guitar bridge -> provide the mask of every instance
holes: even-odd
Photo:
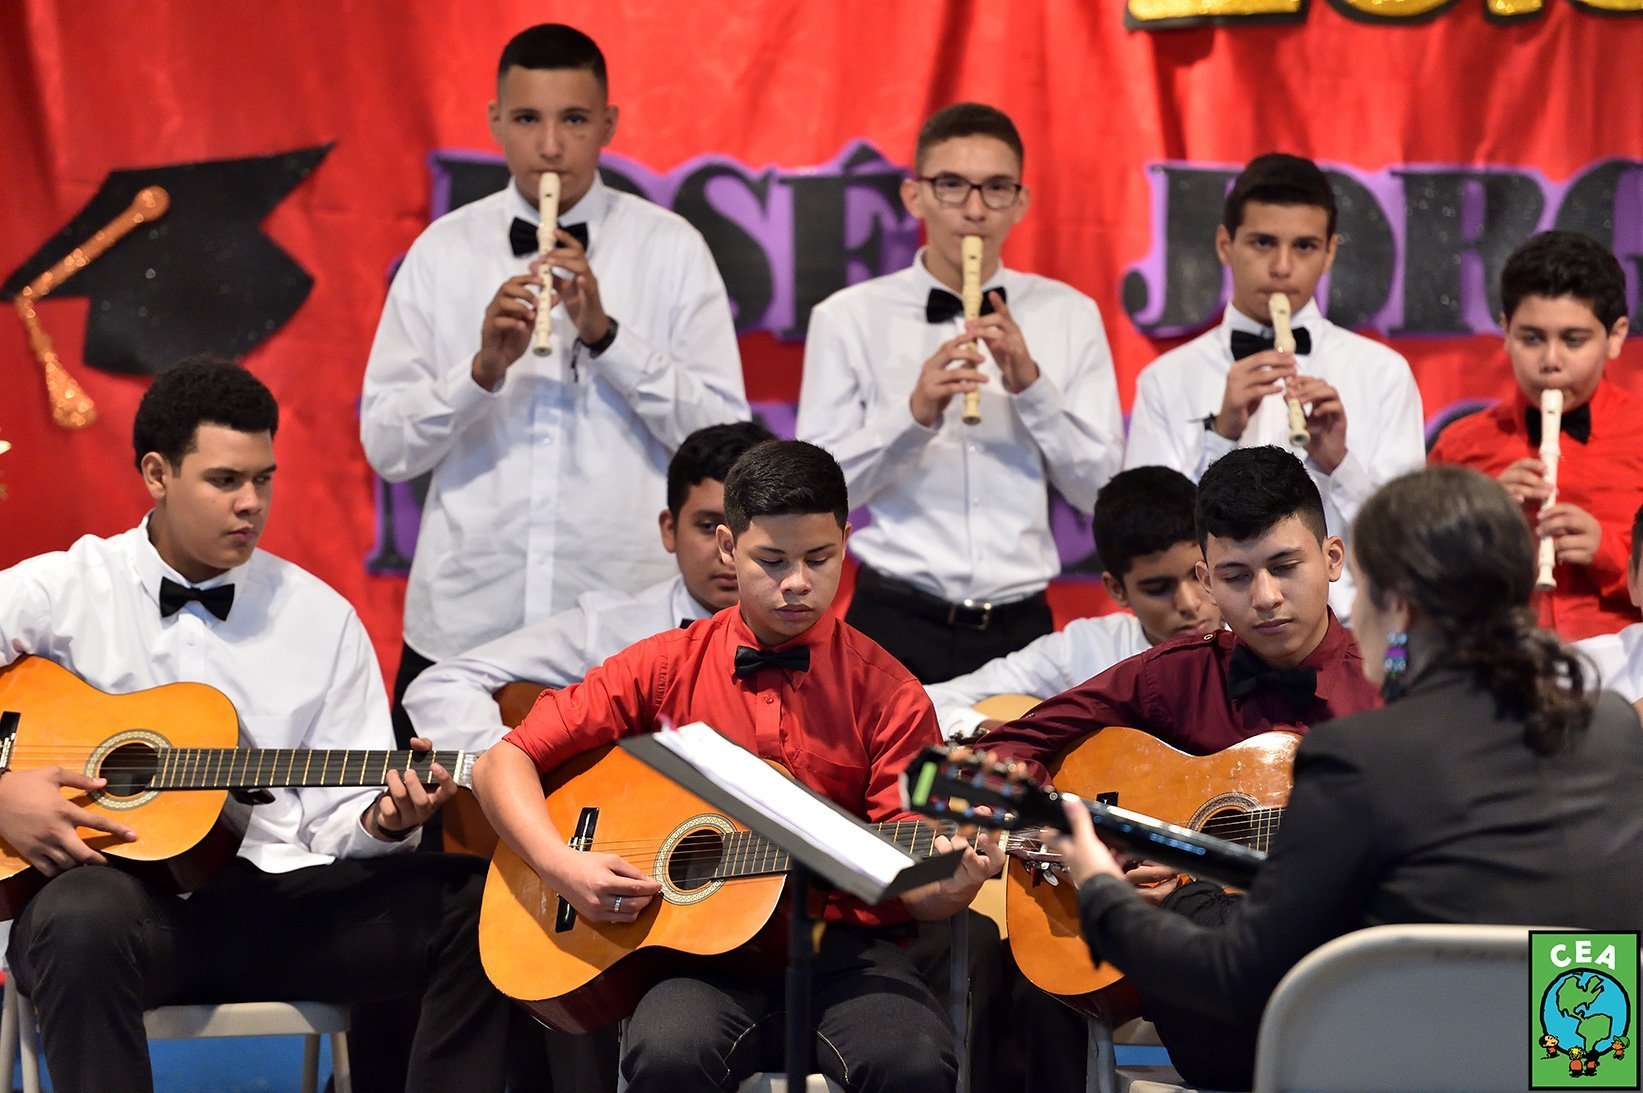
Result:
[[[578,851],[587,852],[592,850],[594,832],[597,825],[599,810],[595,807],[586,807],[581,810],[574,833],[568,841],[569,848]],[[575,908],[562,895],[558,896],[554,927],[555,932],[566,932],[574,927],[576,916]]]

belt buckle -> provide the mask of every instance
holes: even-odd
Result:
[[[989,627],[994,606],[989,602],[980,602],[967,598],[963,601],[949,605],[948,622],[949,626],[962,626],[980,631]]]

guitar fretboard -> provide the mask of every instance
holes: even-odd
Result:
[[[385,785],[388,771],[415,771],[422,782],[431,781],[430,767],[437,762],[455,777],[464,766],[465,752],[440,752],[271,749],[171,748],[152,752],[153,774],[144,784],[156,790],[191,789],[233,789],[336,786],[341,787]],[[118,777],[110,765],[119,763],[113,756],[103,767],[104,776]]]
[[[724,837],[723,855],[714,870],[713,879],[727,879],[784,873],[790,868],[790,855],[752,832],[736,831]],[[888,839],[913,858],[920,859],[931,855],[935,836],[944,834],[951,835],[955,828],[955,824],[913,820],[880,823],[872,825],[879,834]]]

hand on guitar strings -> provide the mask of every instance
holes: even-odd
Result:
[[[50,878],[79,865],[104,865],[107,860],[81,838],[76,826],[106,833],[127,843],[137,840],[136,832],[110,817],[87,809],[62,796],[63,787],[89,791],[103,788],[107,781],[55,766],[0,773],[0,838],[43,875]]]
[[[457,792],[458,787],[442,765],[433,762],[429,769],[435,784],[432,791],[422,782],[414,770],[386,772],[386,790],[366,810],[361,820],[372,837],[387,841],[399,841],[428,820]],[[429,739],[417,737],[410,741],[412,751],[419,754],[432,751],[434,747]]]
[[[553,877],[543,876],[544,881],[575,908],[578,914],[588,921],[615,924],[633,923],[661,889],[660,885],[641,871],[637,866],[616,854],[578,851],[569,851],[557,865]]]
[[[1126,857],[1120,860],[1097,835],[1088,811],[1077,797],[1067,793],[1064,797],[1064,806],[1071,832],[1070,836],[1046,827],[1043,832],[1043,841],[1046,848],[1059,853],[1077,887],[1081,887],[1093,876],[1104,873],[1129,881],[1144,901],[1156,906],[1181,885],[1181,875],[1171,867],[1139,859]]]

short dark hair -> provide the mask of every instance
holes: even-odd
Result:
[[[214,356],[197,356],[181,360],[158,375],[140,401],[133,424],[134,463],[140,470],[144,454],[157,451],[175,469],[196,446],[196,433],[201,424],[213,424],[246,433],[268,432],[272,438],[278,428],[278,406],[270,390],[240,364]]]
[[[763,516],[832,514],[842,529],[848,519],[848,493],[843,473],[836,460],[823,448],[799,440],[769,440],[752,447],[737,460],[725,479],[725,521],[736,537],[746,531],[753,519]]]
[[[1509,256],[1501,274],[1501,304],[1504,317],[1509,321],[1524,298],[1535,295],[1551,299],[1568,296],[1587,304],[1608,332],[1627,312],[1625,276],[1617,259],[1609,249],[1583,233],[1568,231],[1544,231],[1533,236]]]
[[[1326,535],[1326,519],[1319,490],[1299,459],[1283,448],[1270,445],[1233,450],[1210,465],[1199,482],[1196,501],[1196,533],[1201,549],[1210,535],[1240,541],[1257,538],[1288,517],[1298,516],[1321,543]]]
[[[1094,508],[1092,526],[1097,554],[1105,571],[1122,582],[1136,558],[1166,550],[1181,542],[1195,542],[1195,506],[1197,486],[1179,471],[1163,466],[1142,466],[1118,473],[1099,491]]]
[[[676,519],[692,488],[709,479],[722,482],[739,457],[756,444],[775,438],[769,429],[756,422],[747,421],[709,426],[696,430],[687,436],[669,463],[667,475],[667,508]]]
[[[1268,153],[1251,160],[1234,182],[1225,199],[1223,210],[1223,224],[1229,235],[1235,235],[1243,220],[1246,205],[1251,201],[1281,206],[1315,206],[1325,210],[1328,218],[1327,234],[1332,238],[1336,233],[1337,211],[1335,195],[1323,171],[1310,159],[1282,153]]]
[[[960,102],[940,109],[930,116],[920,129],[915,146],[915,168],[922,171],[924,160],[931,148],[948,140],[971,136],[984,136],[998,139],[1012,150],[1020,163],[1024,166],[1024,147],[1018,130],[1008,115],[990,105],[973,102]]]
[[[608,95],[608,83],[605,58],[593,39],[581,31],[564,24],[550,23],[532,26],[516,34],[504,47],[498,64],[497,75],[499,83],[511,67],[539,70],[585,69],[594,75],[602,92]]]

